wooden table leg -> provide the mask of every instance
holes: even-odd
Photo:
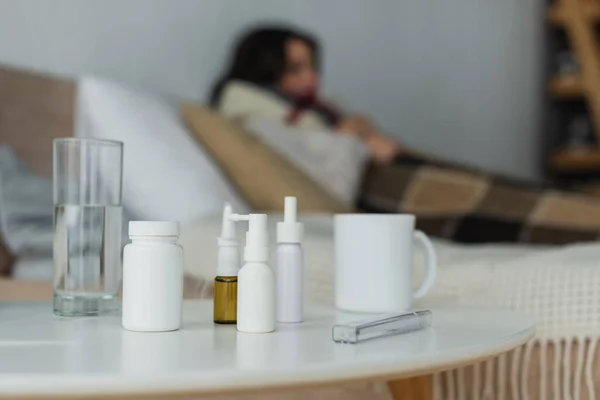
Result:
[[[388,386],[392,395],[395,400],[433,400],[432,382],[432,378],[431,374],[426,376],[418,377],[388,382]]]

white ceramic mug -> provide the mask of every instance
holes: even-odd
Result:
[[[432,287],[436,276],[437,260],[435,251],[429,239],[423,232],[415,230],[415,216],[407,214],[340,214],[335,216],[335,265],[336,307],[347,311],[375,313],[406,310],[411,308],[413,299],[423,297]],[[419,288],[414,294],[412,289],[413,263],[413,243],[414,239],[422,244],[426,254],[427,264],[427,275]]]

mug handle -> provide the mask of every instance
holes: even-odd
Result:
[[[421,286],[414,292],[413,297],[415,300],[423,297],[432,289],[437,272],[437,256],[433,246],[428,236],[421,231],[415,230],[413,234],[414,239],[421,243],[425,249],[427,264],[427,274]]]

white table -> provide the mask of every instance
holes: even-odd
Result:
[[[533,319],[526,315],[509,311],[434,309],[434,327],[423,331],[351,345],[335,344],[330,337],[333,320],[357,319],[357,315],[349,315],[321,306],[308,307],[305,323],[290,325],[280,324],[273,334],[245,334],[237,332],[235,326],[217,326],[212,323],[212,301],[189,301],[184,305],[184,327],[181,331],[165,333],[136,333],[122,330],[119,317],[61,318],[52,315],[50,303],[0,303],[0,396],[10,398],[19,396],[116,395],[170,394],[179,393],[200,394],[371,379],[393,379],[415,376],[470,363],[508,351],[526,342],[534,334],[535,326]]]

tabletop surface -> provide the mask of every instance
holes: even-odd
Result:
[[[278,324],[276,332],[268,334],[246,334],[237,332],[235,326],[212,324],[212,301],[190,301],[184,303],[183,326],[180,331],[161,333],[136,333],[122,329],[119,316],[76,318],[63,318],[52,315],[50,303],[0,303],[0,397],[10,396],[125,395],[172,393],[205,393],[270,388],[374,378],[392,379],[418,375],[466,364],[510,350],[526,342],[534,334],[535,324],[532,318],[522,313],[504,310],[460,309],[433,309],[433,327],[422,331],[368,341],[355,345],[334,343],[330,337],[333,323],[365,318],[366,315],[343,313],[325,306],[314,305],[307,307],[304,324]]]

